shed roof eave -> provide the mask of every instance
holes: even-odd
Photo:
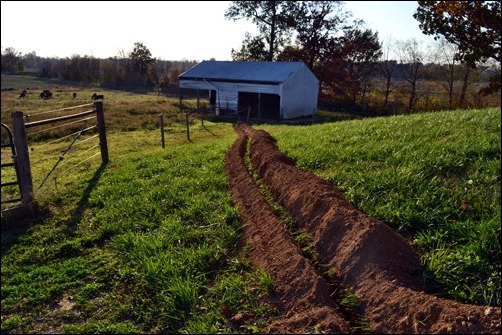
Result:
[[[192,77],[180,77],[179,80],[192,81],[216,82],[238,83],[260,84],[269,85],[279,85],[283,83],[284,82],[278,81],[273,81],[251,80],[246,80],[230,79],[220,78],[216,79],[212,78]]]

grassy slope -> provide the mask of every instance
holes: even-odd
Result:
[[[415,242],[425,253],[422,261],[430,268],[424,279],[435,280],[447,287],[444,292],[447,296],[480,304],[500,304],[500,141],[500,109],[455,111],[344,122],[306,127],[287,128],[263,127],[275,135],[281,149],[296,160],[299,167],[309,170],[328,180],[344,192],[348,200],[364,211],[385,222]]]

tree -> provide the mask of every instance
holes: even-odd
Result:
[[[140,74],[142,75],[146,74],[148,69],[149,65],[153,63],[156,59],[152,58],[150,50],[140,42],[136,42],[135,41],[133,51],[128,55],[134,63],[136,68],[138,69]]]
[[[448,96],[448,106],[451,110],[455,106],[453,101],[455,90],[455,82],[460,76],[462,79],[462,86],[460,95],[458,105],[463,107],[465,101],[466,93],[469,82],[469,77],[471,70],[469,66],[458,63],[458,56],[459,51],[457,45],[449,43],[443,38],[440,38],[438,46],[439,50],[438,54],[440,58],[439,61],[441,65],[436,73],[439,74],[439,80],[441,80]]]
[[[258,26],[261,36],[268,44],[268,53],[266,59],[268,61],[273,61],[274,57],[280,46],[284,44],[289,39],[288,34],[288,30],[286,23],[287,13],[285,9],[286,1],[233,1],[225,13],[225,18],[234,20],[245,19],[249,19]]]
[[[501,59],[501,35],[500,31],[501,23],[501,3],[498,1],[418,1],[419,6],[413,16],[419,22],[419,26],[425,35],[435,35],[435,40],[442,36],[449,42],[458,46],[459,50],[458,59],[475,69],[477,63],[493,58],[500,63]],[[500,76],[491,80],[491,93],[500,90]]]
[[[350,77],[354,79],[358,84],[359,89],[350,92],[354,104],[357,96],[362,90],[362,100],[364,100],[366,92],[369,92],[371,84],[371,78],[375,68],[374,64],[375,64],[382,54],[381,46],[378,40],[378,33],[368,29],[363,30],[355,28],[346,32],[346,33],[342,38],[343,49],[345,50],[345,60],[347,64],[347,71]]]
[[[25,64],[26,68],[33,69],[39,68],[41,66],[40,64],[42,60],[42,58],[38,56],[37,55],[35,51],[32,51],[22,56],[23,63]]]
[[[431,55],[431,51],[424,46],[414,38],[412,38],[400,44],[399,55],[401,70],[405,81],[408,82],[410,89],[410,93],[407,110],[410,111],[414,110],[416,104],[419,98],[420,98],[418,89],[419,79],[422,79],[427,72],[430,66],[432,66],[435,55]]]
[[[8,47],[1,51],[1,71],[12,71],[10,72],[19,71],[24,71],[25,67],[21,57],[23,55],[12,47]]]
[[[287,4],[287,13],[288,11],[287,25],[297,33],[296,40],[299,45],[303,48],[303,54],[309,56],[304,60],[309,69],[314,69],[315,64],[328,45],[328,41],[342,31],[351,27],[347,22],[352,13],[342,11],[343,2],[339,1],[289,1]]]
[[[396,88],[394,79],[393,81],[394,74],[397,68],[397,61],[392,58],[391,54],[395,43],[392,38],[387,37],[382,44],[382,53],[378,65],[381,73],[384,78],[384,101],[382,106],[382,110],[386,110],[389,102],[390,93]]]
[[[247,31],[240,51],[231,50],[232,60],[239,61],[245,60],[250,61],[264,61],[268,60],[269,54],[265,48],[265,43],[262,36],[258,36],[252,37]]]
[[[134,68],[133,69],[134,72],[137,72],[136,79],[138,83],[145,84],[152,83],[150,76],[152,69],[152,65],[155,61],[155,58],[152,58],[150,50],[140,42],[135,42],[134,47],[132,52],[130,52],[129,57],[133,63]]]
[[[357,96],[362,92],[364,93],[369,87],[369,75],[373,68],[373,64],[377,61],[381,53],[377,34],[368,29],[364,30],[355,28],[344,32],[346,34],[342,36],[329,38],[324,48],[317,66],[315,67],[314,72],[321,82],[321,88],[324,96],[334,99],[334,98],[341,99],[348,103],[355,104]]]
[[[172,65],[172,61],[166,61],[157,59],[153,64],[153,68],[152,77],[155,84],[155,89],[159,96],[163,89],[168,88],[170,81],[169,75]]]

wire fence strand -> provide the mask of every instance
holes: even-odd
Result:
[[[27,114],[26,117],[28,118],[32,116],[36,116],[50,113],[54,113],[63,111],[75,109],[93,105],[93,103],[90,103],[86,104],[69,107],[67,107],[59,109],[48,111],[39,112],[35,112],[30,114]]]
[[[97,117],[93,116],[91,117],[85,118],[80,120],[74,121],[48,128],[42,129],[41,130],[32,132],[27,134],[27,136],[32,136],[43,132],[52,130],[64,127],[69,125],[76,124],[82,122],[86,122]],[[69,134],[71,135],[65,136],[67,137],[72,135],[74,134]],[[62,139],[66,137],[62,137],[58,139]]]

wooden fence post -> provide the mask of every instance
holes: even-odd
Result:
[[[104,114],[103,101],[98,101],[94,103],[96,111],[97,122],[97,126],[99,134],[102,163],[103,164],[107,164],[109,161],[107,142],[106,135],[106,129],[105,125]]]
[[[11,113],[13,128],[14,142],[16,149],[16,155],[18,179],[21,195],[21,199],[24,206],[30,203],[34,200],[33,185],[27,139],[26,130],[23,112],[19,111],[16,111]]]
[[[186,120],[187,136],[187,140],[190,141],[190,137],[189,124],[189,114],[190,113],[186,112]]]
[[[161,139],[162,148],[164,149],[165,148],[165,144],[164,127],[164,121],[163,114],[160,114],[160,123]]]

